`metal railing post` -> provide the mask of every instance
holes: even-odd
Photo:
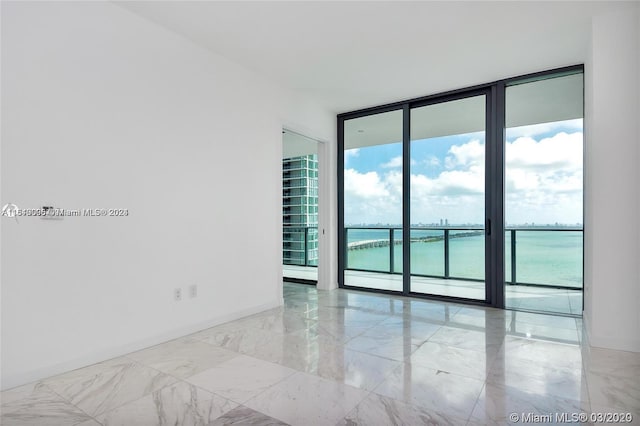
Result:
[[[516,276],[516,229],[510,230],[511,261],[511,283],[512,285],[517,283]]]
[[[348,250],[349,252],[348,246],[349,248],[348,237],[348,228],[344,227],[344,242],[345,246],[344,253],[344,270],[348,269],[348,261],[349,257]]]
[[[390,265],[390,273],[393,274],[394,272],[394,230],[393,228],[389,228],[389,245],[390,249],[389,253]]]
[[[445,278],[449,278],[450,274],[450,269],[449,248],[449,230],[445,228],[444,233],[444,276]]]
[[[309,227],[305,225],[304,232],[304,267],[308,266],[309,255],[308,254],[308,237],[309,231],[308,233]]]

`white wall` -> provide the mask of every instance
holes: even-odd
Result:
[[[640,4],[635,3],[620,11],[596,17],[593,21],[591,52],[586,64],[585,113],[587,127],[586,134],[585,252],[585,321],[591,346],[640,351],[640,170],[640,132],[638,123],[640,115]]]
[[[330,114],[275,86],[243,68],[199,48],[184,39],[113,4],[98,2],[38,3],[2,3],[2,204],[12,202],[23,208],[50,205],[62,208],[129,208],[130,216],[123,218],[68,218],[58,221],[2,218],[2,389],[115,356],[273,306],[281,304],[281,126],[305,129],[313,136],[328,137],[334,132]],[[185,292],[191,284],[198,284],[198,297],[191,300]],[[182,302],[173,301],[173,289],[180,286],[185,293]],[[298,110],[292,103],[305,103]]]
[[[330,143],[319,144],[318,162],[319,166],[319,250],[318,281],[317,286],[318,290],[332,290],[338,288],[338,236],[337,203],[338,196],[337,187],[337,143],[335,139]],[[336,117],[333,115],[332,126],[335,130],[337,126]]]

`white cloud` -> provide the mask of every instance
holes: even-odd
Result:
[[[437,223],[440,218],[446,218],[451,223],[482,223],[484,214],[484,167],[474,166],[466,170],[450,170],[444,171],[434,178],[430,178],[424,175],[418,174],[411,175],[411,211],[412,223]]]
[[[393,170],[381,176],[375,171],[361,173],[353,169],[346,169],[344,174],[345,192],[345,223],[349,224],[358,223],[370,224],[374,223],[391,224],[402,223],[402,172]]]
[[[582,149],[583,137],[581,132],[562,133],[537,141],[529,137],[521,137],[507,144],[505,152],[506,168],[506,219],[508,223],[582,223]],[[464,144],[452,146],[445,160],[446,169],[434,177],[418,174],[411,174],[411,209],[412,223],[433,223],[444,217],[451,223],[482,223],[484,216],[485,171],[484,167],[485,147],[479,140],[472,140]],[[395,157],[381,167],[391,169],[385,173],[372,172],[361,173],[353,169],[345,169],[345,223],[401,223],[402,188],[401,157]],[[425,159],[435,165],[438,158]]]
[[[387,163],[383,163],[380,167],[385,168],[402,168],[403,165],[403,161],[402,156],[398,156],[393,158],[389,161]],[[410,159],[410,163],[412,166],[417,164],[417,163],[414,159]]]
[[[536,170],[578,170],[582,168],[582,156],[583,136],[581,132],[577,132],[570,134],[562,132],[548,138],[538,141],[528,137],[521,137],[512,142],[507,144],[505,152],[507,168],[532,168]]]
[[[476,166],[484,163],[485,151],[485,145],[478,140],[471,140],[471,141],[462,145],[455,145],[450,148],[449,153],[445,160],[446,167],[450,169],[452,168],[461,167]]]
[[[353,169],[347,169],[344,174],[345,190],[348,193],[359,198],[372,198],[385,197],[389,195],[389,193],[384,182],[382,182],[377,172],[360,173]]]
[[[510,140],[521,137],[532,137],[560,130],[560,129],[574,131],[582,131],[583,125],[583,119],[566,120],[566,121],[544,123],[515,127],[506,128],[506,134],[507,140]]]
[[[461,171],[456,170],[452,171],[446,171],[440,174],[436,180],[436,186],[440,188],[438,192],[448,195],[475,194],[480,194],[484,193],[484,188],[485,184],[484,179],[484,167],[474,166],[467,170]]]
[[[402,156],[398,156],[393,158],[389,161],[386,163],[384,163],[380,166],[383,168],[401,168],[403,164],[403,160]]]
[[[360,149],[358,148],[352,148],[354,149],[349,149],[344,151],[344,164],[346,168],[350,158],[357,157],[358,157],[360,153]]]
[[[424,159],[424,163],[426,166],[433,167],[437,167],[441,166],[441,162],[437,157],[432,155],[425,160]]]
[[[506,166],[506,221],[513,224],[530,223],[582,223],[583,159],[583,132],[566,133],[562,132],[551,137],[536,141],[529,137],[520,137],[506,146],[505,154]]]

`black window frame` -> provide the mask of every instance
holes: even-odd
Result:
[[[505,169],[504,158],[506,138],[505,119],[505,100],[506,88],[514,85],[579,73],[585,74],[584,64],[578,64],[503,79],[468,87],[337,114],[337,148],[338,266],[338,282],[339,288],[436,300],[459,302],[467,304],[505,308],[504,209],[504,195]],[[399,110],[403,110],[403,195],[402,199],[403,235],[409,235],[410,227],[410,177],[404,166],[410,158],[410,131],[411,109],[470,97],[480,95],[486,95],[485,138],[486,159],[485,196],[485,286],[485,301],[480,300],[410,292],[410,285],[410,252],[410,242],[408,238],[403,239],[403,290],[399,291],[352,286],[346,285],[344,279],[347,252],[346,248],[344,218],[344,123],[348,120]],[[583,244],[583,278],[584,276],[584,242]]]

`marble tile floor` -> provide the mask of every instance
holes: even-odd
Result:
[[[582,315],[582,291],[576,290],[536,286],[514,285],[507,285],[505,289],[506,307],[513,309],[574,315]],[[411,281],[412,292],[463,298],[485,300],[485,286],[483,282],[458,279],[448,279],[412,276]],[[383,273],[347,270],[345,274],[345,285],[356,287],[402,291],[402,275]]]
[[[640,423],[640,354],[593,348],[583,345],[582,319],[477,307],[344,290],[324,292],[307,285],[284,284],[284,306],[221,325],[150,348],[3,392],[0,424],[46,426],[69,425],[88,426],[201,425],[498,425],[514,423],[509,414],[553,415],[557,413],[630,413]]]

